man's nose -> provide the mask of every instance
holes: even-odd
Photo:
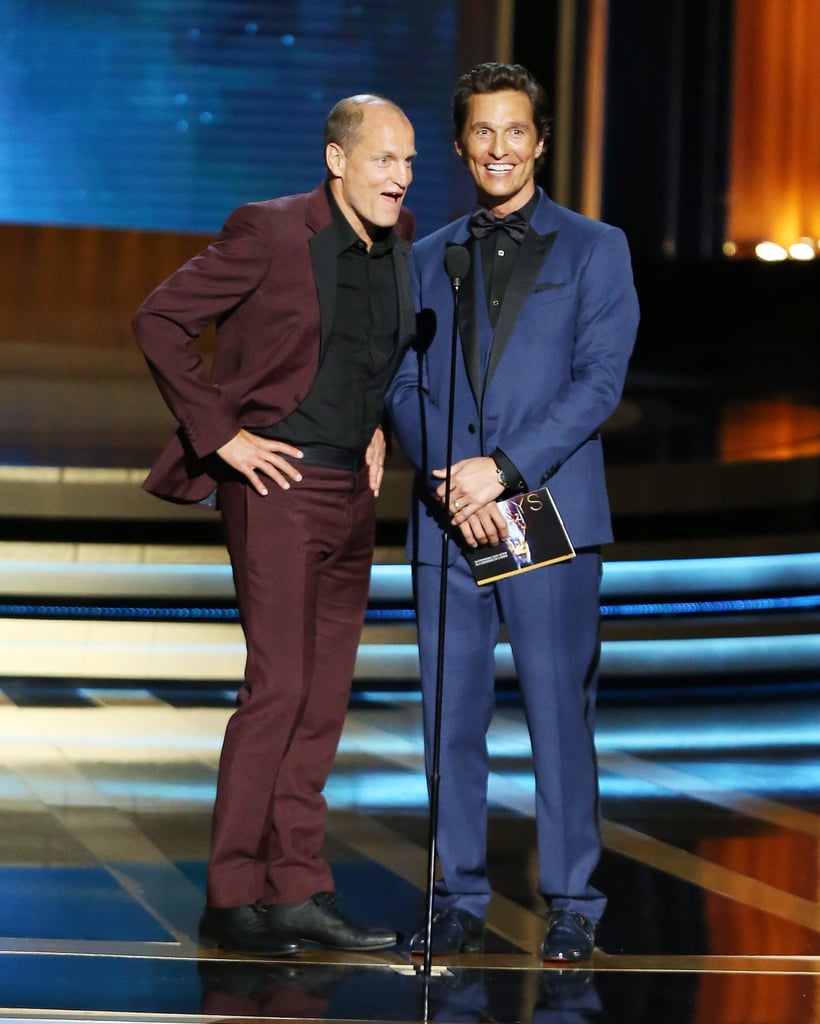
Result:
[[[502,133],[497,133],[491,138],[489,149],[489,154],[494,157],[500,157],[506,154],[506,148],[504,142],[504,137]]]
[[[396,184],[406,189],[412,180],[412,169],[410,166],[402,164],[397,169],[394,178]]]

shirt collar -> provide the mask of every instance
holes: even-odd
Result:
[[[516,212],[525,218],[525,220],[529,223],[540,199],[537,189],[530,200]],[[478,210],[482,208],[478,205],[475,209]]]
[[[531,221],[534,212],[538,204],[539,198],[538,190],[536,191],[528,202],[521,208],[521,212],[526,218],[528,222]]]

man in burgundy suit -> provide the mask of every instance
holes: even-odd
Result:
[[[336,949],[378,949],[396,944],[394,931],[355,924],[340,911],[329,866],[320,854],[327,820],[323,790],[342,732],[367,599],[374,541],[374,504],[383,473],[384,439],[380,426],[385,390],[415,328],[414,308],[409,289],[408,261],[415,220],[402,206],[415,154],[413,126],[398,106],[380,96],[358,95],[337,102],[325,125],[326,180],[310,193],[244,205],[230,215],[217,239],[153,290],[136,313],[132,327],[158,387],[180,426],[175,437],[156,462],[143,486],[170,501],[215,504],[221,512],[247,650],[244,681],[227,727],[220,762],[209,855],[207,905],[198,927],[203,945],[273,957],[299,952],[305,941]],[[214,321],[218,332],[212,368],[207,374],[195,343],[205,327]]]

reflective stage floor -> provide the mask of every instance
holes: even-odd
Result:
[[[592,962],[572,971],[542,964],[536,952],[543,937],[543,910],[534,888],[532,790],[526,729],[514,698],[502,699],[489,737],[492,755],[490,861],[494,893],[485,954],[433,960],[429,973],[408,954],[407,938],[423,923],[429,834],[420,740],[419,704],[412,695],[359,693],[352,702],[337,762],[327,790],[330,818],[327,848],[345,911],[368,922],[390,924],[403,934],[397,949],[370,955],[312,952],[276,962],[217,954],[197,946],[197,923],[204,899],[204,861],[218,755],[231,695],[211,688],[179,698],[160,687],[73,687],[66,682],[39,696],[8,684],[0,708],[0,754],[3,764],[0,823],[0,1020],[185,1022],[261,1020],[585,1022],[590,1021],[767,1024],[820,1020],[820,722],[812,695],[726,702],[602,700],[598,733],[605,849],[598,881],[610,899]]]

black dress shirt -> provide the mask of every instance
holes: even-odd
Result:
[[[507,286],[513,272],[515,260],[520,248],[520,242],[509,236],[503,229],[499,219],[499,225],[495,230],[485,234],[476,242],[480,247],[484,286],[491,325],[495,328]],[[537,205],[538,199],[537,193],[519,212],[529,221]],[[485,370],[487,363],[482,363]]]
[[[254,432],[299,446],[319,445],[339,449],[358,457],[363,454],[383,416],[384,396],[389,381],[388,375],[397,342],[398,324],[398,304],[393,257],[394,231],[390,230],[368,250],[339,209],[328,188],[336,240],[337,282],[334,322],[316,377],[308,394],[299,406],[283,420]]]
[[[496,229],[485,234],[474,243],[480,247],[484,289],[487,302],[488,314],[492,328],[496,327],[505,293],[513,272],[516,258],[520,248],[520,242],[510,237],[504,230],[500,222]],[[503,471],[507,484],[501,498],[528,491],[528,485],[517,467],[502,449],[498,448],[490,454],[498,468]],[[537,192],[520,211],[529,221],[538,203]],[[485,351],[482,346],[481,357],[482,375],[486,374],[490,353],[491,339]]]

